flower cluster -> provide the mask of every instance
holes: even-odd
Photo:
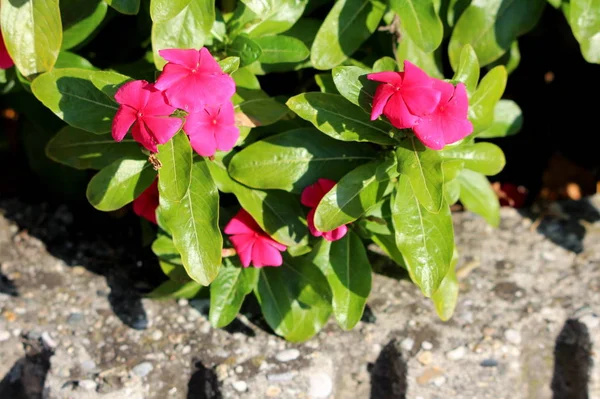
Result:
[[[316,208],[322,199],[336,184],[336,182],[332,180],[320,178],[317,182],[305,188],[301,195],[301,203],[306,206],[311,208],[307,216],[308,227],[311,234],[316,237],[322,237],[328,241],[335,241],[341,239],[347,232],[347,226],[343,225],[331,231],[324,232],[317,230],[314,224],[314,217]]]
[[[182,128],[189,137],[192,148],[201,156],[212,156],[217,150],[226,151],[232,149],[239,137],[239,130],[235,125],[234,110],[231,98],[235,91],[235,84],[232,78],[224,73],[217,62],[206,48],[198,49],[170,49],[158,51],[161,56],[168,61],[157,81],[153,84],[139,80],[126,83],[116,92],[115,99],[121,105],[112,124],[112,135],[115,140],[121,141],[130,129],[135,140],[154,153],[158,151],[157,144],[165,144]],[[172,116],[177,108],[186,112],[185,123],[179,118]]]
[[[440,150],[447,144],[451,144],[471,134],[473,127],[468,118],[468,101],[465,87],[463,83],[459,83],[456,87],[450,83],[439,79],[429,77],[426,73],[410,62],[404,61],[404,72],[380,72],[367,75],[368,79],[382,83],[377,89],[374,96],[371,117],[373,121],[383,114],[398,129],[412,129],[421,142],[427,147],[436,150]]]

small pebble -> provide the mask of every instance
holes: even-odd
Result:
[[[88,360],[90,359],[86,360],[85,360],[80,363],[80,366],[83,372],[88,373],[95,371],[96,367],[96,363],[92,360]]]
[[[432,367],[425,369],[421,375],[416,378],[416,380],[419,385],[423,385],[428,383],[430,381],[441,376],[443,376],[444,373],[440,368],[436,367]]]
[[[494,359],[489,358],[482,361],[480,364],[483,367],[497,367],[498,365],[498,361]]]
[[[285,372],[287,373],[271,374],[267,375],[267,380],[273,382],[284,382],[292,380],[295,377],[296,373],[292,372]]]
[[[191,351],[191,346],[187,345],[185,346],[184,346],[182,350],[182,354],[185,355],[189,354]]]
[[[425,352],[421,352],[417,357],[417,359],[421,364],[425,365],[429,365],[431,362],[433,358],[433,355],[431,351],[423,351]]]
[[[132,370],[134,374],[140,377],[144,377],[148,375],[153,369],[153,365],[149,362],[144,362],[135,366]]]
[[[244,381],[243,381],[239,380],[241,381],[236,381],[232,383],[233,388],[238,392],[246,392],[248,388],[247,383]]]
[[[269,397],[276,397],[280,395],[281,391],[282,391],[280,387],[271,385],[273,386],[269,386],[266,391],[266,396]]]
[[[450,360],[457,360],[461,359],[465,356],[467,351],[465,346],[460,346],[446,353],[446,357]]]
[[[83,313],[75,312],[73,313],[71,313],[67,319],[67,324],[73,325],[83,321],[84,317]]]
[[[288,349],[278,353],[275,357],[278,361],[283,362],[291,361],[297,359],[300,355],[300,354],[299,350],[295,349]]]
[[[91,380],[81,380],[78,382],[78,386],[83,389],[88,391],[92,391],[96,390],[97,386],[97,384],[95,381]]]
[[[404,350],[408,351],[412,350],[412,349],[414,345],[414,340],[411,338],[405,338],[401,343],[401,348]]]
[[[431,381],[435,386],[439,387],[443,385],[446,381],[446,377],[444,376],[440,376],[431,380]]]
[[[186,306],[190,303],[189,302],[187,299],[183,298],[182,298],[178,300],[178,305],[182,307]]]
[[[0,330],[0,342],[8,340],[11,336],[10,331]]]
[[[509,329],[504,332],[504,336],[506,340],[510,343],[515,345],[519,345],[521,342],[521,336],[520,332],[514,329]]]
[[[239,365],[235,367],[235,371],[238,375],[239,374],[243,372],[243,367],[240,365]]]
[[[56,348],[57,344],[56,341],[53,340],[48,332],[43,332],[41,335],[41,339],[43,343],[48,349],[52,349]]]
[[[592,314],[588,314],[580,318],[579,319],[580,322],[584,324],[589,328],[587,329],[592,329],[598,327],[600,324],[600,318]]]
[[[221,381],[225,380],[228,376],[228,368],[227,364],[226,364],[222,363],[224,364],[219,364],[215,369],[215,370],[217,377],[218,380]]]
[[[309,391],[309,395],[314,398],[327,398],[331,393],[333,389],[333,383],[330,376],[323,372],[319,372],[309,376],[309,385],[310,383]]]
[[[423,341],[421,345],[421,347],[425,350],[429,351],[430,350],[433,348],[433,344],[427,341]]]
[[[153,332],[151,336],[152,340],[156,341],[160,340],[163,336],[163,332],[161,330],[157,330]]]

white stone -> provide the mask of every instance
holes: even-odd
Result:
[[[153,369],[153,365],[149,362],[144,362],[135,366],[132,370],[134,374],[140,377],[144,377],[150,373]]]
[[[450,360],[457,360],[461,359],[465,356],[467,352],[466,347],[462,346],[460,346],[446,353],[446,357]]]
[[[521,336],[520,332],[514,329],[509,329],[504,332],[504,336],[506,340],[510,343],[515,345],[519,345],[521,342]]]
[[[232,383],[233,388],[238,392],[246,392],[248,388],[247,383],[244,381],[243,381],[239,380],[241,381],[236,381]]]
[[[423,341],[421,345],[421,347],[425,350],[431,350],[433,348],[433,344],[427,341]]]
[[[78,386],[83,389],[88,391],[92,391],[96,390],[97,386],[97,384],[95,381],[91,380],[81,380],[78,382]]]
[[[589,328],[587,329],[592,329],[598,327],[600,324],[600,318],[592,314],[588,314],[580,318],[579,319],[580,322],[584,324]]]
[[[152,340],[156,341],[160,340],[163,336],[163,332],[161,330],[157,330],[153,332],[151,336]]]
[[[446,377],[444,376],[439,376],[431,380],[431,382],[436,386],[439,387],[443,385],[446,381]]]
[[[290,349],[284,350],[278,353],[277,353],[275,357],[278,361],[283,362],[291,361],[297,359],[300,355],[300,353],[298,349],[292,349],[294,348]]]
[[[333,384],[330,376],[322,371],[318,373],[314,373],[309,376],[309,382],[310,386],[309,391],[309,395],[314,398],[327,398],[332,392],[333,388]]]
[[[414,340],[411,338],[405,338],[401,343],[401,348],[404,350],[408,351],[412,350],[412,349],[414,345]]]
[[[0,342],[8,340],[11,336],[10,331],[0,330]]]
[[[185,355],[189,354],[191,351],[191,346],[187,345],[182,348],[182,354]]]

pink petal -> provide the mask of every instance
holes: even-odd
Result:
[[[158,152],[155,139],[147,130],[142,121],[138,121],[133,125],[132,130],[132,135],[134,139],[143,146],[150,151],[154,153]]]
[[[398,94],[391,96],[384,108],[383,112],[384,114],[392,124],[394,126],[399,129],[403,129],[410,128],[418,121],[418,117],[410,113],[401,95]]]
[[[415,65],[410,62],[405,60],[404,63],[404,78],[402,88],[413,87],[426,87],[431,88],[433,83],[433,78],[429,77],[425,72]]]
[[[205,104],[216,104],[228,102],[235,92],[236,88],[234,80],[229,75],[221,73],[200,74],[197,80],[197,85],[201,88],[203,95],[203,100]]]
[[[440,102],[441,93],[433,88],[417,87],[408,87],[401,90],[403,99],[410,113],[416,116],[421,116],[429,114],[435,111],[436,108]]]
[[[121,105],[114,117],[112,124],[112,136],[115,141],[121,141],[125,136],[137,118],[137,112],[132,108],[126,105]]]
[[[282,262],[282,256],[278,249],[271,245],[268,240],[262,239],[258,239],[255,243],[252,252],[252,262],[255,267],[272,266],[281,266]]]
[[[172,114],[176,109],[176,108],[168,104],[164,93],[155,88],[151,86],[151,92],[148,98],[148,100],[143,110],[143,114],[158,116],[168,116]]]
[[[0,69],[6,69],[11,68],[14,64],[14,63],[5,45],[1,31],[0,32]]]
[[[440,150],[445,146],[444,137],[444,125],[442,120],[442,116],[438,113],[434,113],[425,117],[419,121],[418,125],[414,126],[413,130],[418,139],[427,147],[434,150]]]
[[[204,47],[200,50],[199,63],[199,69],[204,73],[209,73],[222,74],[223,72],[220,66],[211,54],[208,49]]]
[[[433,88],[440,92],[440,97],[439,104],[442,105],[447,103],[453,96],[455,92],[455,87],[451,83],[438,79],[433,78]]]
[[[182,119],[176,117],[144,116],[143,120],[148,130],[159,144],[164,144],[170,140],[179,130],[183,123]]]
[[[133,210],[137,215],[145,218],[151,222],[157,225],[156,216],[156,210],[159,204],[159,195],[157,183],[159,179],[155,179],[152,184],[137,197],[133,202]]]
[[[343,225],[331,231],[323,233],[323,238],[327,240],[328,241],[336,241],[340,239],[345,236],[348,230],[347,226]]]
[[[233,103],[230,101],[228,101],[216,106],[209,110],[210,114],[216,115],[216,119],[219,124],[230,125],[235,125],[235,113]]]
[[[229,237],[229,238],[233,245],[243,266],[246,267],[250,266],[252,260],[252,256],[253,248],[255,244],[255,240],[249,235],[234,235]]]
[[[147,89],[148,82],[143,80],[136,80],[124,84],[118,89],[115,95],[115,100],[122,105],[128,105],[136,110],[142,109],[146,104],[151,91]]]
[[[317,230],[314,224],[314,220],[315,208],[314,208],[309,211],[309,212],[307,216],[307,221],[308,227],[310,232],[313,236],[318,237],[322,236],[323,233],[321,231]]]
[[[322,190],[322,194],[321,199],[337,184],[336,182],[330,179],[319,178],[317,182]]]
[[[304,188],[301,194],[301,203],[306,206],[313,208],[317,207],[323,195],[321,189],[318,184],[313,184]]]
[[[217,126],[217,129],[215,131],[215,137],[216,141],[217,149],[221,151],[228,151],[232,149],[235,145],[240,135],[239,130],[234,124],[229,126]]]
[[[159,51],[159,55],[164,59],[174,64],[185,66],[191,69],[195,68],[199,64],[200,60],[201,53],[197,50],[193,49],[164,49]]]
[[[452,98],[448,102],[446,107],[448,112],[449,112],[456,118],[462,118],[464,119],[468,118],[468,99],[465,85],[463,83],[459,83],[456,87],[453,92]]]
[[[186,67],[180,65],[174,64],[166,64],[162,72],[155,83],[154,87],[159,90],[165,90],[171,88],[175,84],[187,78],[192,72]]]
[[[236,215],[232,218],[224,228],[224,232],[227,234],[248,234],[256,232],[261,231],[261,229],[248,212],[241,208]]]
[[[376,120],[383,112],[383,110],[389,99],[396,91],[393,86],[384,83],[378,86],[375,93],[373,98],[373,102],[371,114],[371,121]]]
[[[388,83],[396,87],[400,87],[403,81],[402,74],[398,72],[384,71],[385,72],[372,73],[367,75],[368,80],[376,81],[384,83]]]
[[[189,136],[191,146],[199,155],[207,157],[212,156],[216,153],[217,146],[216,140],[213,132],[198,131],[194,134],[189,134],[187,130],[186,131]]]

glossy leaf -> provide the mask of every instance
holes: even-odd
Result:
[[[398,171],[409,179],[411,185],[415,195],[419,202],[428,212],[437,213],[443,207],[444,199],[443,194],[445,179],[442,167],[442,159],[438,152],[425,148],[420,142],[413,138],[404,141],[397,147],[396,152],[398,164]]]
[[[236,111],[236,117],[239,121],[241,115],[243,115],[243,124],[238,124],[238,126],[247,126],[251,127],[266,126],[275,123],[289,113],[289,109],[284,105],[272,98],[265,97],[263,98],[251,98],[244,101],[235,107]]]
[[[457,303],[459,291],[459,284],[457,278],[455,269],[458,261],[458,253],[455,247],[450,267],[448,273],[444,278],[437,291],[433,294],[431,298],[433,302],[439,318],[443,321],[449,320],[453,314]]]
[[[5,45],[18,70],[26,77],[48,71],[52,69],[58,57],[62,41],[62,26],[58,0],[2,0],[0,10],[0,24]]]
[[[490,176],[498,174],[504,167],[506,162],[503,151],[495,144],[483,142],[472,144],[466,144],[454,147],[447,147],[439,153],[443,159],[448,159],[459,160],[463,162],[465,167],[474,171]]]
[[[104,0],[106,3],[122,14],[133,15],[137,14],[139,12],[140,4],[140,0]],[[152,0],[155,1],[157,0]]]
[[[450,206],[458,202],[460,195],[460,183],[457,178],[452,180],[447,181],[445,185],[445,197],[446,201]]]
[[[473,93],[476,89],[477,85],[479,81],[480,71],[479,63],[476,54],[471,45],[467,44],[462,48],[456,71],[454,75],[453,80],[464,83],[469,94]]]
[[[482,216],[491,226],[498,227],[500,220],[499,208],[500,207],[498,198],[485,175],[466,169],[459,174],[458,178],[461,187],[460,192],[460,201],[467,209]]]
[[[511,45],[509,50],[501,57],[487,66],[487,68],[492,68],[499,65],[503,65],[506,69],[508,74],[512,73],[518,66],[521,60],[521,56],[517,39]]]
[[[477,133],[488,128],[492,124],[494,117],[494,110],[496,105],[504,92],[507,81],[507,73],[504,66],[497,66],[488,72],[481,81],[477,89],[470,99],[469,114],[469,118],[473,124],[474,128],[474,133]]]
[[[93,71],[81,69],[67,68],[69,69],[56,69],[40,76],[34,80],[31,87],[34,95],[47,107],[71,126],[99,134],[110,132],[113,118],[118,108],[118,104],[111,100],[99,89],[95,86],[91,79]]]
[[[420,288],[425,296],[429,297],[439,288],[442,281],[447,274],[451,264],[454,246],[454,237],[451,213],[448,205],[444,200],[438,213],[432,213],[426,210],[419,202],[411,186],[410,180],[405,176],[401,175],[392,202],[392,217],[397,245],[404,257],[411,278]]]
[[[396,58],[399,65],[403,65],[404,61],[407,60],[424,70],[430,76],[440,79],[444,79],[444,75],[442,71],[442,65],[441,54],[439,50],[437,51],[427,53],[420,48],[404,30],[401,30],[401,37],[398,43],[398,47],[396,53]]]
[[[106,71],[96,70],[89,73],[89,78],[93,85],[110,99],[113,100],[116,93],[120,86],[132,79],[127,76],[111,71]]]
[[[199,294],[203,287],[195,281],[191,281],[183,283],[172,280],[167,280],[147,295],[145,297],[152,299],[191,299],[195,297]]]
[[[266,267],[261,269],[259,280],[255,293],[266,321],[275,332],[292,342],[299,342],[307,340],[316,334],[326,323],[331,313],[331,291],[324,275],[313,263],[284,255],[284,264],[279,267]]]
[[[86,194],[89,201],[96,209],[103,211],[113,211],[121,208],[131,202],[141,194],[153,181],[156,176],[156,172],[152,168],[152,166],[142,154],[136,159],[123,159],[115,161],[98,172],[90,181],[88,185]]]
[[[231,323],[237,315],[243,303],[245,296],[253,291],[257,285],[259,274],[259,269],[254,267],[242,268],[239,264],[235,264],[226,257],[217,277],[210,286],[210,299],[209,322],[216,328],[221,328]]]
[[[141,151],[139,144],[130,138],[126,138],[121,142],[117,142],[109,135],[104,135],[100,136],[89,132],[68,126],[66,126],[57,133],[48,143],[46,147],[46,153],[49,158],[55,161],[72,167],[78,169],[101,169],[113,162],[120,159],[129,158],[139,158]]]
[[[387,145],[395,144],[395,140],[391,136],[391,126],[381,121],[370,121],[370,117],[357,106],[351,105],[341,95],[313,92],[298,95],[291,98],[286,103],[290,109],[302,118],[310,122],[322,132],[338,140],[345,141],[367,141]]]
[[[304,245],[308,239],[308,231],[303,219],[305,212],[302,208],[296,195],[278,190],[263,191],[249,188],[235,181],[229,177],[226,167],[221,162],[213,161],[208,164],[212,175],[220,191],[234,194],[242,207],[252,216],[259,226],[277,241],[287,246]]]
[[[478,138],[494,138],[511,136],[516,134],[521,130],[523,122],[523,116],[520,107],[513,100],[499,100],[494,109],[494,119],[491,126],[477,135]]]
[[[290,29],[296,22],[301,17],[308,0],[279,0],[275,1],[269,0],[267,1],[252,1],[258,6],[247,7],[248,6],[238,6],[233,16],[228,22],[228,33],[232,38],[243,31],[253,37],[269,36],[284,32]],[[265,12],[257,13],[251,10],[253,9],[258,10],[259,6]]]
[[[161,49],[180,48],[190,48],[199,49],[204,46],[210,35],[211,29],[215,20],[215,2],[210,0],[152,0],[151,15],[153,21],[152,32],[152,46],[155,65],[159,70],[167,63],[158,53]]]
[[[54,67],[58,69],[69,68],[76,68],[83,69],[96,70],[96,68],[85,58],[73,53],[66,51],[61,51]]]
[[[182,263],[180,254],[175,247],[171,238],[172,237],[160,234],[158,236],[152,244],[152,251],[158,258],[161,269],[166,276],[171,280],[181,283],[192,281]]]
[[[392,58],[387,56],[379,59],[373,64],[373,72],[392,71],[398,71],[398,65],[396,61]]]
[[[600,63],[600,0],[571,0],[570,7],[569,21],[574,35],[580,43],[582,53],[585,59],[591,63]]]
[[[358,105],[370,114],[372,106],[374,93],[380,83],[368,80],[367,75],[372,71],[356,66],[340,66],[334,68],[332,71],[333,80],[337,89],[341,95],[353,104]]]
[[[465,44],[470,44],[477,54],[481,66],[487,65],[501,57],[510,47],[514,40],[531,30],[537,23],[546,4],[546,0],[511,1],[501,0],[473,0],[461,16],[454,28],[448,48],[451,65],[456,66],[459,61],[460,52]]]
[[[196,158],[190,166],[191,170],[191,178],[188,190],[183,198],[178,201],[169,200],[169,193],[179,190],[175,182],[159,175],[160,211],[164,213],[167,226],[173,238],[173,242],[181,256],[182,262],[188,273],[192,279],[203,285],[209,285],[213,279],[217,276],[221,261],[222,238],[218,224],[219,195],[215,184],[212,179],[204,158]],[[163,168],[170,162],[169,158],[162,158]],[[173,166],[169,166],[169,170],[175,169]]]
[[[352,55],[359,46],[375,32],[382,18],[386,8],[385,4],[377,0],[338,0],[329,12],[317,34],[311,49],[311,61],[315,68],[321,70],[330,69],[340,64]]]
[[[314,76],[316,84],[319,86],[321,92],[323,93],[340,94],[335,85],[334,81],[330,73],[321,73]]]
[[[354,221],[366,213],[383,198],[392,179],[398,175],[396,158],[392,155],[380,160],[372,161],[355,169],[344,176],[322,199],[316,209],[314,220],[316,228],[321,231],[330,231],[336,228]]]
[[[307,186],[314,183],[318,178],[325,178],[337,180],[357,166],[374,158],[375,154],[368,146],[349,142],[339,142],[324,135],[311,128],[300,128],[269,137],[251,144],[233,157],[229,166],[229,172],[233,178],[248,186],[261,189],[277,189],[299,193]]]
[[[82,43],[88,39],[93,32],[95,32],[102,22],[107,12],[108,7],[107,3],[101,0],[82,1],[78,0],[60,0],[60,7],[61,17],[63,28],[63,38],[61,48],[63,50],[70,49]]]
[[[261,47],[261,53],[258,59],[261,63],[269,64],[284,63],[296,63],[305,60],[309,55],[309,50],[301,40],[292,37],[281,35],[275,36],[266,36],[255,39],[255,42]]]
[[[262,51],[260,45],[256,42],[245,35],[238,35],[234,40],[228,49],[227,53],[234,56],[239,57],[240,61],[240,66],[243,67],[252,63],[257,60],[261,55]]]
[[[240,65],[240,61],[239,57],[228,57],[218,62],[223,72],[231,75],[237,71]]]
[[[192,158],[193,154],[187,135],[181,131],[165,144],[157,146],[159,151],[157,156],[162,165],[159,171],[159,190],[166,199],[170,201],[181,201],[188,192],[191,182],[192,166],[193,162]]]
[[[433,0],[390,0],[390,8],[399,16],[404,30],[409,34],[411,38],[424,52],[429,53],[435,50],[441,43],[443,36],[443,25],[435,9]]]

